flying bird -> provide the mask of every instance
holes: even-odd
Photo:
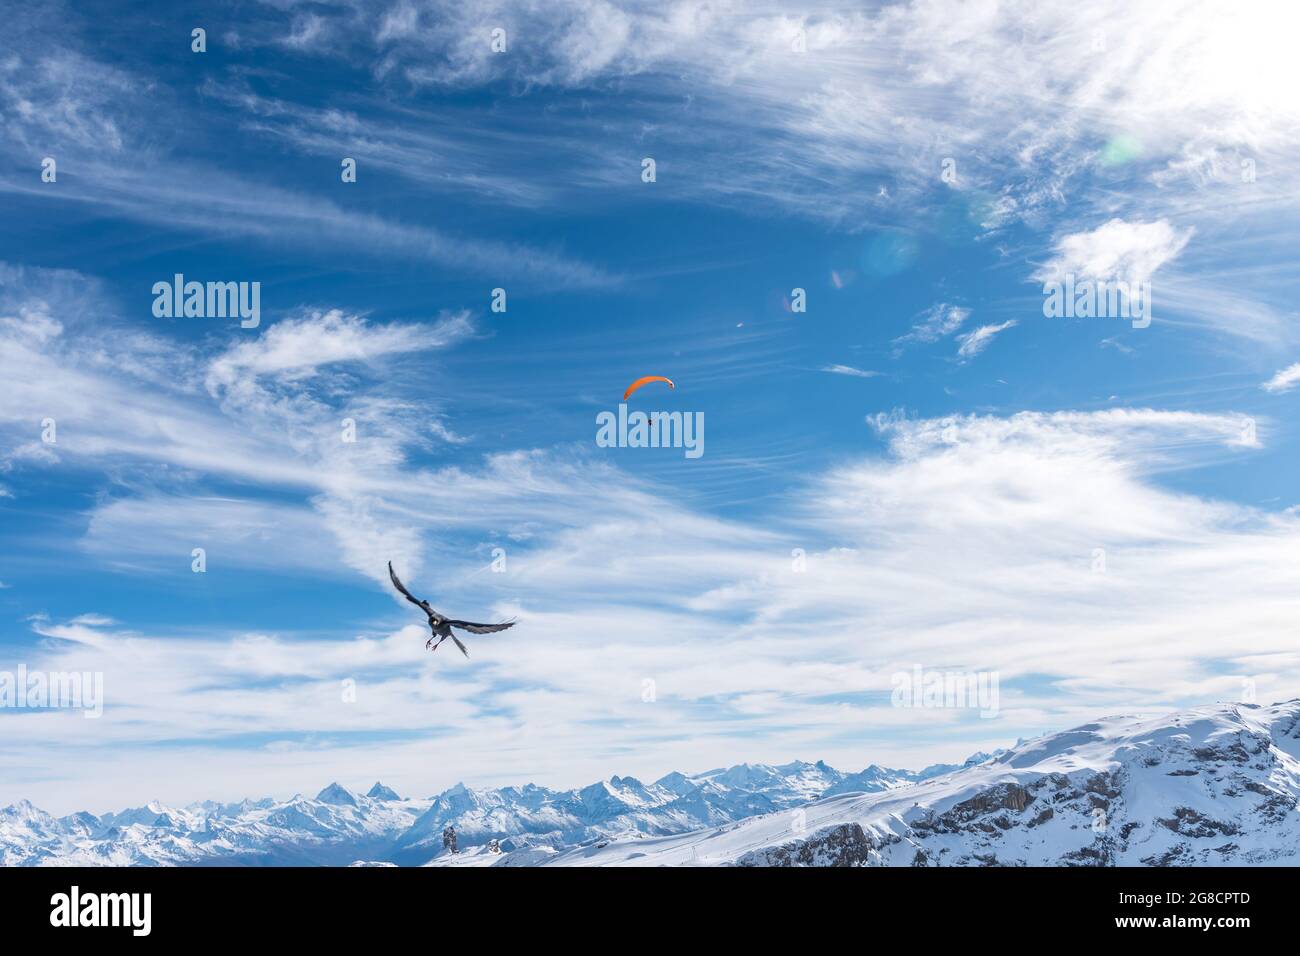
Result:
[[[408,601],[421,609],[427,616],[432,635],[426,643],[426,648],[435,651],[447,638],[451,638],[464,655],[468,657],[467,647],[451,632],[453,627],[475,634],[484,634],[500,632],[513,626],[514,620],[497,624],[485,624],[446,618],[433,609],[427,601],[418,599],[409,592],[397,576],[390,561],[388,565],[389,574],[394,586]],[[439,638],[438,643],[433,643],[434,638]]]

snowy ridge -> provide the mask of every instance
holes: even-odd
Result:
[[[1160,718],[1114,717],[1026,742],[987,761],[909,785],[872,794],[831,796],[790,812],[770,814],[687,835],[574,848],[546,862],[555,865],[867,865],[871,866],[1296,865],[1300,860],[1300,699],[1265,707],[1228,704],[1206,706]]]
[[[478,790],[458,785],[428,799],[403,799],[379,782],[364,795],[333,783],[314,796],[168,807],[156,802],[98,817],[84,812],[56,818],[23,801],[0,810],[0,863],[7,865],[385,865],[527,866],[548,865],[1292,865],[1300,860],[1300,699],[1265,707],[1224,703],[1157,718],[1113,717],[1018,744],[1009,750],[976,755],[962,765],[938,765],[915,773],[872,766],[850,775],[818,763],[743,764],[692,775],[673,772],[649,784],[618,775],[583,788],[559,792],[534,785]],[[442,831],[454,826],[461,852],[453,856],[442,848]]]

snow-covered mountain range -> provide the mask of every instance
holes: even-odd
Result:
[[[796,762],[780,766],[744,764],[694,775],[673,772],[650,784],[618,775],[578,790],[558,791],[532,785],[476,790],[460,784],[427,799],[405,799],[379,782],[363,795],[333,782],[313,797],[297,795],[286,801],[266,799],[228,804],[205,802],[175,809],[157,802],[96,817],[86,811],[56,818],[24,801],[0,810],[0,864],[17,865],[347,864],[359,860],[418,865],[443,852],[442,833],[447,824],[456,828],[459,848],[471,849],[495,839],[508,850],[528,848],[555,850],[600,840],[681,833],[798,806],[828,794],[884,790],[953,770],[953,765],[938,765],[917,773],[873,766],[851,775],[820,764]]]
[[[314,797],[168,807],[155,803],[97,817],[86,812],[55,818],[24,801],[0,810],[0,863],[7,865],[341,865],[361,861],[407,865],[1131,865],[1293,864],[1300,853],[1300,700],[1268,706],[1217,704],[1160,718],[1114,717],[975,757],[960,765],[938,765],[916,772],[873,766],[849,775],[821,763],[744,764],[699,774],[671,773],[652,783],[617,776],[581,789],[558,791],[532,785],[478,790],[459,785],[428,799],[404,799],[378,782],[364,795],[332,783]],[[441,833],[454,825],[461,853],[445,852]]]
[[[675,837],[620,841],[573,848],[544,861],[556,865],[1140,866],[1298,865],[1300,856],[1300,699],[1265,707],[1243,704],[1206,706],[1160,718],[1113,717],[1023,743],[976,765],[885,791],[828,797],[801,808]]]

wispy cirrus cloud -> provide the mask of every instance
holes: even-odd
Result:
[[[865,370],[854,367],[841,364],[833,364],[821,367],[821,371],[834,374],[860,378],[872,378],[880,376],[882,373],[870,370]]]
[[[545,136],[544,127],[532,114],[522,112],[511,124],[505,124],[499,114],[470,110],[462,106],[423,110],[410,105],[397,110],[390,102],[361,100],[353,110],[337,105],[322,107],[265,96],[254,91],[245,78],[222,82],[209,78],[200,89],[206,98],[240,111],[242,129],[254,135],[288,145],[305,154],[337,161],[342,155],[355,158],[362,176],[396,176],[418,190],[455,196],[469,192],[486,201],[536,208],[575,200],[581,193],[567,177],[540,174],[536,166],[519,167],[519,151],[537,150]]]
[[[912,328],[908,333],[893,340],[894,349],[893,353],[896,358],[901,355],[904,347],[916,343],[926,344],[935,342],[952,334],[962,327],[971,314],[971,309],[946,303],[937,303],[916,317]]]
[[[597,266],[552,250],[516,242],[461,235],[385,212],[355,210],[331,198],[286,187],[193,158],[184,139],[164,131],[141,116],[181,115],[186,111],[175,95],[165,95],[135,75],[76,51],[42,46],[10,51],[0,64],[6,82],[0,105],[0,129],[5,134],[0,149],[0,192],[82,205],[108,214],[163,227],[222,237],[237,236],[273,243],[292,236],[301,246],[333,251],[348,247],[363,256],[396,256],[557,287],[596,287],[616,284],[620,278]],[[33,150],[56,159],[62,174],[55,191],[31,176]]]
[[[957,353],[958,357],[964,360],[969,360],[984,351],[992,342],[995,336],[1017,324],[1016,320],[1008,320],[1002,323],[982,325],[968,333],[958,336],[959,347]]]
[[[1089,168],[1129,163],[1163,174],[1162,187],[1198,192],[1216,165],[1225,172],[1233,155],[1271,155],[1294,144],[1300,128],[1300,105],[1288,92],[1299,74],[1280,41],[1294,14],[1275,4],[1249,27],[1215,4],[1191,0],[1149,8],[1114,1],[1083,9],[1067,2],[972,5],[946,0],[919,0],[850,11],[825,7],[786,12],[755,4],[678,3],[664,9],[606,0],[496,0],[470,8],[443,0],[406,0],[384,9],[354,4],[331,11],[346,27],[350,42],[320,47],[320,53],[365,66],[385,82],[454,90],[505,82],[541,88],[635,90],[657,109],[656,138],[668,142],[689,132],[704,149],[742,150],[743,163],[730,163],[728,177],[706,176],[710,187],[735,197],[767,195],[809,211],[838,216],[855,209],[887,214],[892,204],[878,202],[880,181],[860,182],[863,172],[880,175],[894,200],[936,183],[942,157],[956,157],[961,189],[986,191],[981,203],[1020,215],[1062,200],[1065,181],[1082,184]],[[1219,78],[1235,64],[1269,80],[1264,97],[1255,83]],[[509,54],[494,54],[489,41],[494,28],[507,31]],[[692,178],[707,171],[708,155],[692,160]],[[1102,77],[1091,66],[1103,54],[1112,68]],[[719,130],[716,140],[698,138],[712,124]],[[734,136],[741,126],[765,135]]]

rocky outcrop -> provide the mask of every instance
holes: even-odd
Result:
[[[875,844],[858,824],[850,823],[828,828],[807,838],[745,855],[736,862],[740,866],[809,867],[842,867],[870,865]]]

